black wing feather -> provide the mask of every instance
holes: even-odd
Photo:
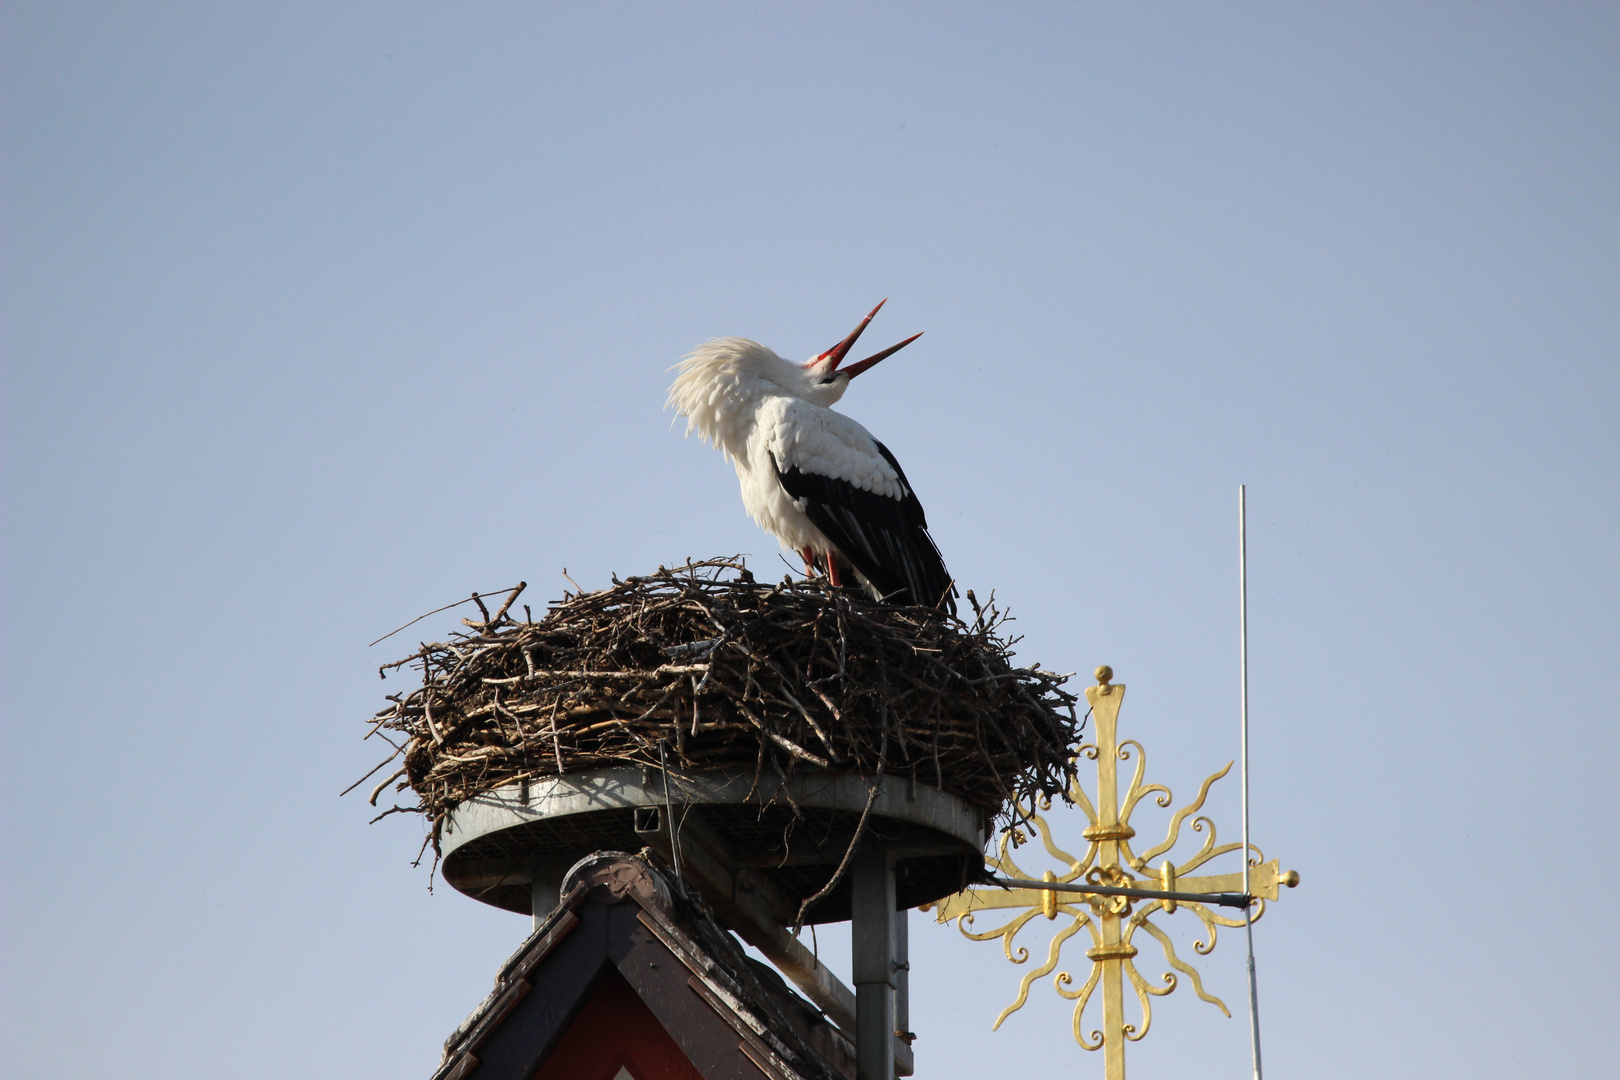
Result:
[[[880,594],[903,603],[944,607],[955,614],[953,582],[927,529],[926,516],[900,466],[890,451],[879,441],[876,448],[897,472],[907,494],[900,500],[858,488],[848,482],[792,467],[784,472],[772,457],[778,480],[818,528],[836,545],[839,551]]]

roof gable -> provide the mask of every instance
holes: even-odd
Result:
[[[655,1016],[624,979],[614,971],[605,975],[549,1054],[532,1080],[662,1080],[704,1080]]]
[[[564,879],[564,900],[501,968],[494,990],[450,1039],[435,1080],[537,1080],[548,1075],[555,1055],[580,1053],[593,1070],[566,1074],[593,1080],[614,1080],[618,1068],[627,1068],[634,1080],[846,1080],[828,1059],[848,1063],[848,1045],[814,1009],[779,984],[759,978],[733,938],[716,924],[700,899],[648,861],[621,853],[604,851],[581,861]],[[593,1051],[574,1034],[602,1029],[604,1014],[643,1033],[623,1061]]]

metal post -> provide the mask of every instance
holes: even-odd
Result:
[[[1097,823],[1083,834],[1097,844],[1097,872],[1113,880],[1124,880],[1122,842],[1133,834],[1120,819],[1117,766],[1120,759],[1117,731],[1118,714],[1126,687],[1108,685],[1114,674],[1109,666],[1100,666],[1095,674],[1100,684],[1085,691],[1095,721],[1098,773]],[[1101,966],[1097,976],[1102,994],[1104,1074],[1109,1080],[1123,1080],[1125,1073],[1125,1040],[1128,1029],[1124,1020],[1123,990],[1125,961],[1136,955],[1136,949],[1124,940],[1122,922],[1126,904],[1107,904],[1097,913],[1098,942],[1086,955]]]
[[[856,990],[857,1018],[856,1040],[858,1080],[895,1080],[894,1033],[896,1026],[895,964],[896,892],[893,862],[888,850],[869,844],[856,853],[851,869],[852,905],[852,972]]]
[[[548,915],[555,910],[560,901],[560,883],[559,876],[548,869],[544,870],[538,868],[534,871],[531,881],[531,910],[534,928],[538,928]]]
[[[895,983],[895,1029],[899,1036],[910,1037],[909,1004],[909,909],[903,908],[894,913]]]
[[[667,766],[666,747],[664,742],[659,742],[659,750],[662,773],[666,823],[669,833],[673,868],[678,879],[683,877],[678,825],[673,811],[670,776]]]
[[[1244,893],[1249,894],[1249,793],[1248,776],[1249,758],[1248,735],[1247,621],[1246,604],[1246,493],[1244,484],[1239,487],[1240,605],[1240,763],[1241,820]]]
[[[1240,607],[1240,769],[1243,893],[1250,896],[1249,771],[1249,733],[1246,538],[1246,487],[1239,485]],[[1261,1051],[1259,1028],[1257,990],[1252,931],[1252,906],[1245,906],[1245,920],[1253,1080],[1262,1080]]]

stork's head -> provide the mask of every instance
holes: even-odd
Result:
[[[740,337],[719,338],[703,343],[674,367],[678,373],[665,403],[687,419],[687,433],[696,432],[735,458],[742,456],[758,403],[766,398],[787,395],[828,407],[840,399],[851,380],[917,338],[920,334],[854,364],[842,365],[849,350],[881,306],[881,302],[844,341],[803,364],[792,363],[760,343]]]
[[[850,350],[869,323],[885,303],[886,299],[878,304],[857,326],[850,334],[836,345],[803,364],[807,386],[800,396],[821,405],[831,405],[840,399],[852,379],[920,337],[919,333],[861,361],[840,367]]]

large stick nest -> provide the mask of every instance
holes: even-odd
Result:
[[[381,669],[417,668],[423,683],[377,714],[372,728],[400,733],[405,766],[373,792],[372,801],[392,782],[415,793],[420,804],[396,809],[424,813],[436,839],[446,813],[473,796],[515,781],[614,765],[662,766],[685,773],[728,767],[792,774],[803,770],[908,775],[965,799],[1005,822],[1038,797],[1065,797],[1072,776],[1071,745],[1077,740],[1076,696],[1061,689],[1069,675],[1013,664],[1005,613],[966,594],[975,612],[971,624],[931,608],[889,605],[816,579],[760,584],[739,559],[712,559],[621,581],[602,591],[565,594],[538,620],[509,614],[515,594],[492,616],[480,601],[483,621],[463,620],[468,629]]]

